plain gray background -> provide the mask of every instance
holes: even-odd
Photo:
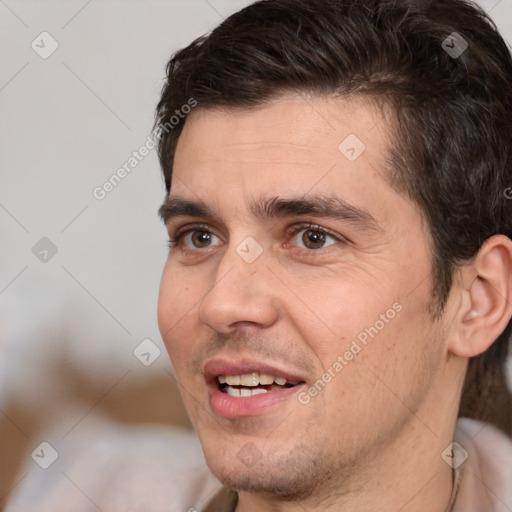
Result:
[[[155,152],[151,151],[102,201],[92,195],[145,141],[151,130],[166,63],[173,52],[204,33],[250,1],[220,0],[170,0],[134,1],[92,0],[68,1],[0,0],[0,238],[0,303],[1,313],[0,384],[1,461],[15,460],[9,470],[28,461],[30,452],[46,439],[42,433],[51,427],[56,444],[71,431],[86,427],[86,419],[99,413],[103,404],[123,386],[128,395],[139,385],[148,390],[143,400],[158,408],[180,407],[157,392],[164,380],[172,388],[172,370],[155,322],[160,274],[167,254],[166,233],[156,214],[165,193]],[[505,37],[512,41],[512,0],[483,0],[478,2],[491,13]],[[153,359],[160,349],[161,355],[145,367],[133,352],[147,338]],[[15,482],[12,478],[0,488],[0,500]],[[163,422],[185,424],[184,418],[165,417]],[[130,416],[129,421],[144,422],[143,413],[138,419]],[[57,42],[58,48],[45,59],[46,54]]]

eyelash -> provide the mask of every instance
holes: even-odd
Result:
[[[348,239],[321,226],[311,223],[301,223],[293,226],[287,229],[286,233],[287,239],[292,239],[300,232],[306,230],[311,230],[333,238],[339,243],[348,243]],[[185,229],[178,230],[174,237],[169,238],[168,245],[170,247],[175,247],[179,245],[184,236],[195,231],[205,231],[211,233],[213,233],[210,226],[203,224],[195,224],[187,226]],[[320,252],[324,248],[314,249],[309,249],[295,248],[305,254],[310,255]],[[191,249],[185,248],[185,250],[198,251],[208,249]],[[287,241],[286,246],[289,245]]]
[[[169,238],[168,243],[169,247],[174,247],[178,245],[184,236],[191,232],[196,231],[201,231],[212,232],[210,226],[203,224],[194,224],[186,227],[186,229],[178,229],[177,233],[172,237]]]
[[[294,239],[296,235],[302,231],[306,231],[310,230],[330,237],[334,239],[339,243],[342,243],[347,241],[344,237],[329,230],[321,226],[311,223],[301,223],[293,226],[287,230],[287,236],[290,240]],[[297,247],[295,248],[302,253],[309,256],[313,256],[319,253],[322,249],[326,249],[331,246],[329,246],[316,249],[305,249]],[[285,245],[288,246],[288,243]]]

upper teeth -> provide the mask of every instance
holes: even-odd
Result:
[[[270,385],[274,383],[281,385],[285,385],[287,381],[282,377],[275,377],[269,374],[259,373],[251,373],[239,375],[227,376],[221,375],[217,377],[220,384],[227,384],[231,386],[238,385],[250,387],[255,387],[259,385]]]

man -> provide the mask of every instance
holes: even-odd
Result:
[[[159,303],[159,326],[208,465],[224,487],[209,503],[189,504],[209,510],[264,511],[503,511],[512,509],[511,440],[485,423],[458,419],[459,413],[482,420],[490,389],[501,373],[512,325],[512,208],[505,192],[512,182],[512,61],[506,45],[482,10],[464,0],[269,0],[258,2],[231,16],[210,34],[175,54],[167,66],[167,79],[157,111],[159,153],[168,193],[160,212],[170,235],[170,251],[162,279]]]

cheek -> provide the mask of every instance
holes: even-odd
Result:
[[[194,319],[197,315],[197,305],[201,295],[201,290],[197,288],[200,284],[194,281],[184,273],[175,269],[169,262],[165,268],[161,279],[158,303],[158,323],[162,339],[172,360],[186,355],[187,350],[193,349],[192,343],[180,343],[179,341],[185,339],[194,339],[192,332],[194,328]]]
[[[304,306],[296,308],[295,312],[288,310],[304,339],[321,362],[323,367],[332,365],[338,357],[351,349],[354,340],[358,340],[362,344],[376,334],[388,330],[400,315],[401,304],[398,303],[398,293],[394,294],[394,287],[388,287],[383,284],[379,287],[353,279],[332,279],[323,286],[318,286],[318,281],[313,287],[306,284],[295,290],[296,294],[307,307],[308,311],[304,315]]]
[[[354,327],[352,332],[363,332],[366,336],[349,336],[331,347],[329,351],[326,347],[321,357],[323,367],[316,379],[325,379],[329,383],[319,386],[320,390],[310,402],[316,417],[323,419],[322,428],[334,432],[343,432],[339,442],[354,446],[367,442],[368,438],[383,439],[394,436],[421,408],[441,366],[439,339],[435,330],[415,312],[408,311],[406,303],[400,312],[383,327],[379,322],[375,327],[374,315],[370,315],[374,329]],[[375,310],[380,314],[380,307]]]
[[[378,280],[366,281],[356,274],[345,280],[330,280],[337,283],[319,287],[309,286],[303,280],[301,288],[296,288],[296,295],[307,298],[307,304],[311,310],[306,316],[302,307],[294,311],[288,310],[303,339],[317,362],[317,379],[327,372],[326,379],[337,382],[328,388],[337,396],[352,394],[359,397],[362,389],[368,391],[367,397],[380,387],[384,394],[389,394],[385,384],[406,397],[409,385],[414,387],[415,373],[426,371],[430,376],[439,364],[440,347],[438,337],[428,314],[429,290],[427,285],[418,287],[411,295],[409,281],[403,277],[395,274],[381,275]]]
[[[356,307],[350,310],[355,316],[344,316],[347,336],[323,355],[324,369],[332,368],[337,360],[339,364],[334,369],[333,385],[328,389],[327,398],[332,407],[343,402],[347,410],[358,411],[364,416],[376,418],[380,415],[406,416],[421,404],[442,365],[443,351],[443,340],[436,326],[432,324],[423,302],[400,298],[394,301],[392,299],[376,302],[359,304],[361,311],[357,314]],[[338,322],[339,328],[343,328],[342,322]],[[358,416],[356,423],[363,420]],[[350,421],[344,417],[343,422]]]

